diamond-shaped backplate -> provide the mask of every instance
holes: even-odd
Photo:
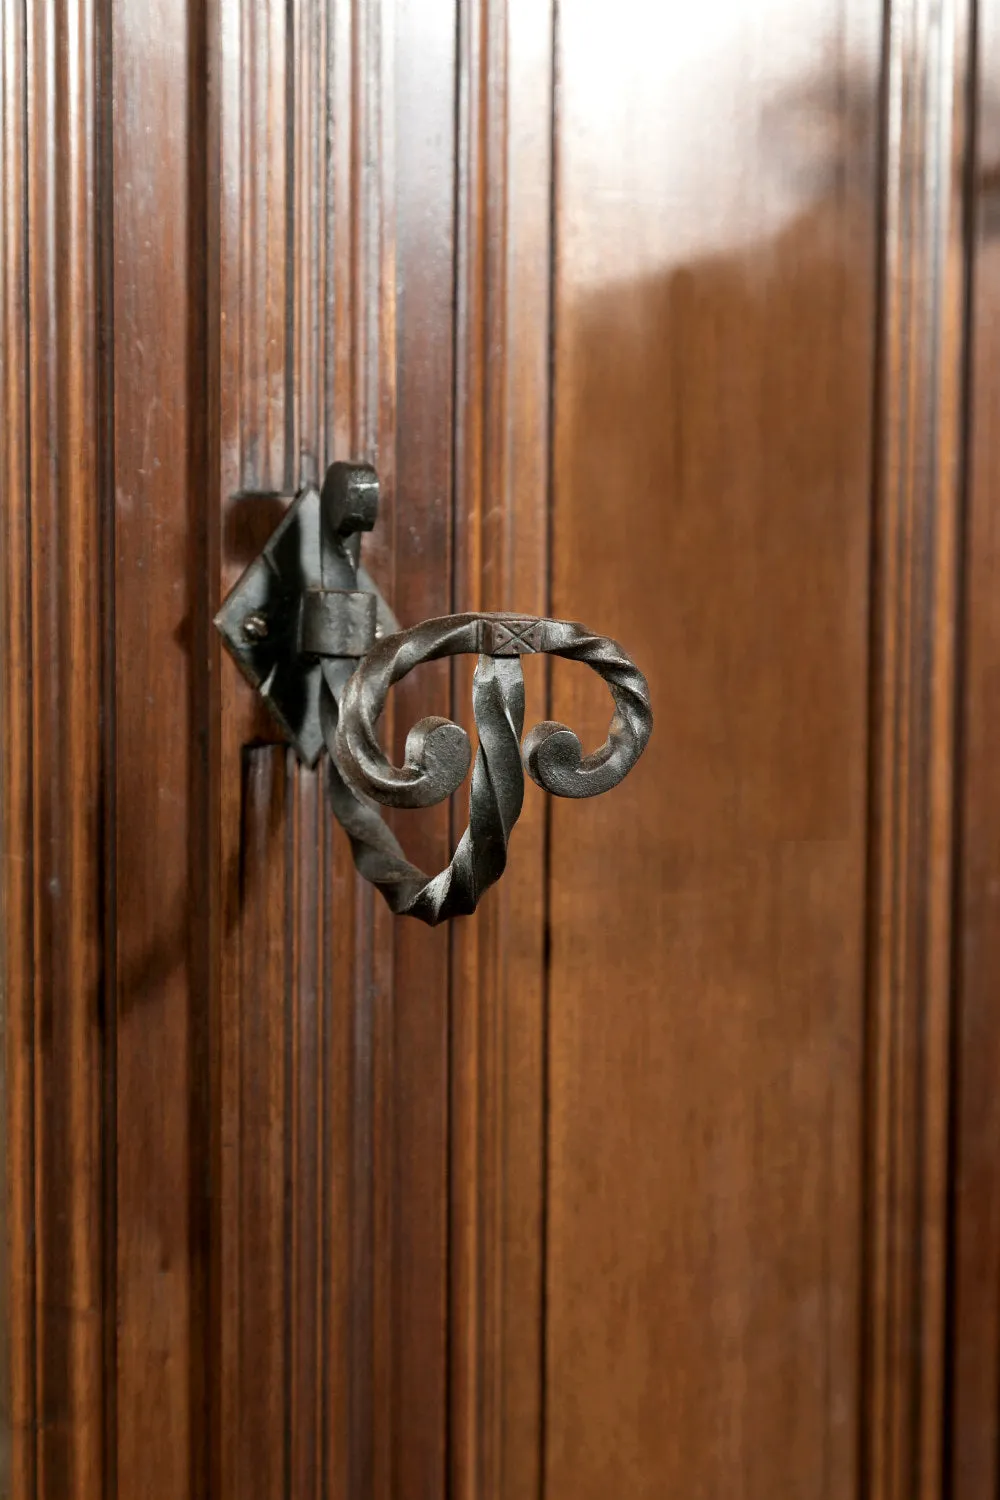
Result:
[[[323,676],[321,659],[300,652],[301,599],[307,590],[324,588],[362,590],[376,594],[379,635],[390,634],[399,626],[367,573],[355,563],[355,546],[327,544],[324,552],[321,531],[321,503],[319,491],[311,484],[299,492],[257,559],[243,573],[214,619],[227,647],[248,680],[260,693],[303,762],[313,766],[325,746],[319,709]]]

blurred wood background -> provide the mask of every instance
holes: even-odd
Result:
[[[5,1233],[0,1238],[0,1495],[31,1500],[992,1500],[1000,1489],[1000,305],[998,242],[1000,7],[996,0],[725,0],[711,7],[575,0],[2,0],[2,734]],[[648,753],[621,789],[591,803],[552,803],[530,787],[505,878],[474,917],[435,931],[391,917],[355,875],[319,771],[302,770],[214,637],[211,616],[294,492],[335,457],[376,463],[384,504],[365,557],[402,622],[478,607],[575,618],[620,640],[649,676],[657,725]],[[555,716],[595,741],[605,734],[607,690],[579,668],[529,663],[527,723]],[[436,711],[470,723],[466,662],[426,666],[396,690],[391,734]],[[411,857],[440,869],[466,816],[446,806],[396,821]]]

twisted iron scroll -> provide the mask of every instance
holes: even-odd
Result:
[[[519,656],[537,651],[558,655],[589,664],[609,685],[616,709],[606,742],[594,753],[584,756],[578,737],[567,726],[547,720],[531,729],[524,742],[524,763],[536,784],[559,796],[589,797],[610,789],[628,773],[646,746],[652,727],[648,683],[618,644],[575,623],[502,614],[466,614],[433,619],[382,640],[364,657],[345,686],[334,663],[325,669],[324,734],[331,758],[331,792],[335,813],[349,835],[357,870],[380,890],[395,913],[412,915],[431,925],[475,910],[481,895],[504,873],[509,839],[523,802],[521,737],[524,713],[524,689]],[[447,869],[430,878],[409,862],[374,803],[406,808],[435,805],[458,789],[468,770],[472,750],[465,730],[439,716],[423,719],[408,733],[403,767],[392,766],[378,742],[376,727],[391,686],[421,662],[467,652],[480,654],[473,680],[473,705],[479,741],[472,781],[469,824]]]

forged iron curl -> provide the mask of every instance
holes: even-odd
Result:
[[[575,623],[502,614],[466,614],[431,620],[382,640],[364,657],[345,687],[328,676],[323,715],[324,735],[330,755],[331,794],[335,812],[348,833],[358,871],[378,887],[394,912],[415,916],[431,925],[474,910],[481,896],[504,872],[510,835],[523,803],[522,751],[524,689],[519,657],[539,651],[589,664],[608,684],[616,707],[606,741],[597,751],[585,756],[577,735],[565,725],[547,720],[533,728],[524,741],[523,762],[535,783],[555,795],[578,798],[600,794],[620,782],[642,754],[653,728],[647,682],[618,644]],[[411,808],[435,805],[456,791],[467,773],[471,754],[468,734],[458,725],[438,717],[423,718],[407,735],[403,767],[392,766],[378,741],[377,727],[390,687],[420,663],[465,652],[480,654],[473,681],[473,707],[479,741],[471,787],[469,824],[447,869],[430,878],[410,863],[374,804]]]
[[[360,565],[361,534],[372,529],[378,513],[379,479],[369,464],[337,461],[328,467],[321,490],[309,482],[295,495],[266,544],[225,598],[215,622],[232,656],[264,700],[305,764],[312,767],[326,747],[331,803],[349,838],[358,872],[380,890],[392,910],[434,925],[454,915],[469,914],[505,870],[509,840],[524,801],[523,765],[537,785],[558,796],[579,798],[597,795],[615,786],[636,763],[650,737],[652,719],[647,681],[620,646],[576,623],[504,613],[468,613],[433,619],[402,632],[372,579]],[[425,717],[409,731],[402,767],[391,764],[378,741],[377,728],[391,686],[420,663],[458,654],[479,655],[473,679],[473,706],[479,743],[472,775],[469,823],[446,870],[431,878],[410,862],[379,810],[379,804],[400,808],[430,807],[456,792],[468,772],[472,752],[467,732],[446,718]],[[616,708],[605,744],[586,756],[574,731],[549,720],[534,726],[523,742],[524,688],[520,657],[532,653],[554,654],[587,664],[607,682]]]
[[[334,810],[350,840],[355,865],[362,876],[376,886],[396,915],[411,915],[433,926],[454,916],[472,914],[484,892],[501,877],[506,865],[508,842],[523,803],[523,780],[520,773],[520,738],[523,730],[524,688],[519,662],[480,658],[473,679],[473,706],[480,737],[472,778],[469,823],[446,870],[431,878],[410,862],[373,801],[344,776],[335,746],[341,712],[330,694],[324,721],[328,729],[330,792]],[[469,760],[467,736],[464,749],[465,769]]]

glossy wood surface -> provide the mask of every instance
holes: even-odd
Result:
[[[871,135],[878,108],[880,30],[871,5],[818,2],[768,8],[763,23],[732,6],[700,39],[709,56],[695,67],[663,18],[661,45],[633,46],[645,7],[619,7],[620,30],[607,37],[595,6],[562,13],[559,61],[552,612],[589,621],[625,643],[649,675],[657,723],[648,753],[623,787],[591,807],[555,804],[552,811],[546,1410],[546,1495],[553,1500],[626,1494],[764,1497],[853,1493],[859,1461],[862,1369],[858,1314],[862,1288],[868,658],[876,318],[876,164]],[[555,673],[554,716],[600,736],[607,704],[583,674]],[[728,100],[723,114],[701,95],[710,73]]]
[[[209,700],[208,519],[201,496],[208,459],[203,19],[185,0],[160,0],[150,9],[116,3],[110,13],[112,236],[111,298],[114,519],[113,577],[105,581],[114,629],[106,706],[113,723],[107,790],[114,860],[109,895],[116,993],[113,1033],[113,1145],[106,1164],[114,1187],[114,1342],[106,1357],[114,1375],[108,1424],[117,1492],[173,1500],[205,1492],[208,1467],[208,1272],[209,1266],[208,1039],[212,920],[215,909],[208,762],[204,749]]]
[[[108,533],[105,456],[98,441],[103,419],[99,267],[103,221],[97,132],[99,33],[97,6],[82,0],[55,13],[46,3],[4,8],[3,33],[3,608],[3,958],[7,1175],[4,1314],[9,1400],[1,1490],[4,1495],[87,1497],[101,1494],[106,1481],[104,1295],[107,1247],[102,1196],[104,1017],[107,1000],[104,889],[107,847],[102,788],[104,737],[95,707],[102,694],[106,619],[100,594]]]
[[[1000,727],[997,666],[1000,649],[1000,535],[997,498],[1000,481],[1000,327],[997,310],[1000,305],[1000,133],[995,79],[1000,53],[1000,11],[993,2],[980,6],[970,226],[968,513],[963,560],[964,590],[962,621],[966,638],[959,722],[961,788],[958,803],[960,842],[956,956],[956,1075],[953,1282],[952,1441],[948,1473],[956,1500],[987,1500],[1000,1486],[1000,1169],[1000,1012],[997,1005],[997,976],[1000,959],[1000,827],[996,747]]]
[[[511,846],[507,876],[482,905],[477,920],[454,925],[451,943],[451,1183],[450,1492],[459,1500],[510,1500],[539,1493],[542,1478],[544,1307],[544,1237],[547,807],[529,791]],[[547,508],[550,448],[550,303],[553,64],[551,5],[534,0],[462,9],[460,52],[456,387],[455,608],[547,611],[549,545]],[[538,722],[547,716],[547,675],[532,663],[526,675],[526,723]],[[457,673],[457,712],[467,715],[473,663],[469,658]],[[463,823],[454,815],[451,836],[458,837]]]
[[[353,874],[344,840],[331,841],[321,781],[246,743],[275,736],[241,683],[223,668],[221,826],[225,904],[218,1056],[222,1190],[218,1226],[222,1357],[216,1390],[223,1438],[216,1473],[221,1494],[243,1496],[265,1468],[270,1486],[381,1496],[442,1491],[447,1464],[449,935],[391,921]],[[221,211],[217,242],[221,307],[220,591],[234,581],[280,513],[279,494],[320,473],[328,457],[365,456],[377,464],[383,488],[379,524],[365,555],[402,619],[445,613],[451,608],[452,453],[456,19],[454,7],[303,5],[223,11],[218,37]],[[404,832],[412,856],[430,869],[448,862],[449,810],[443,807]],[[442,664],[399,692],[396,710],[406,724],[421,716],[424,693],[449,704],[449,673]],[[433,567],[407,567],[414,554],[433,559]]]
[[[869,928],[868,1126],[866,1136],[864,1475],[874,1493],[894,1497],[940,1495],[952,1442],[947,1387],[949,1360],[949,1180],[954,1084],[956,789],[962,782],[956,731],[961,674],[959,565],[965,512],[969,166],[973,135],[969,114],[974,15],[970,7],[955,5],[940,26],[930,10],[916,4],[896,10],[887,33],[885,65],[885,146],[879,379],[877,393],[879,460],[875,486]]]
[[[769,0],[696,9],[594,0],[74,0],[58,6],[2,0],[2,749],[6,1223],[0,1256],[4,1500],[587,1500],[675,1494],[707,1500],[985,1500],[997,1490],[1000,1246],[996,969],[994,394],[995,0]],[[509,608],[578,619],[619,639],[650,677],[657,726],[647,755],[621,789],[588,803],[553,802],[529,785],[506,876],[472,918],[435,931],[392,917],[355,872],[319,770],[303,770],[215,639],[210,616],[301,485],[337,456],[372,460],[382,479],[382,512],[365,557],[404,624],[453,610]],[[594,743],[607,731],[607,690],[584,669],[527,663],[527,721],[561,717]],[[386,714],[392,744],[429,711],[467,722],[472,662],[436,663],[401,684]],[[411,857],[440,869],[466,817],[464,799],[395,822]]]

